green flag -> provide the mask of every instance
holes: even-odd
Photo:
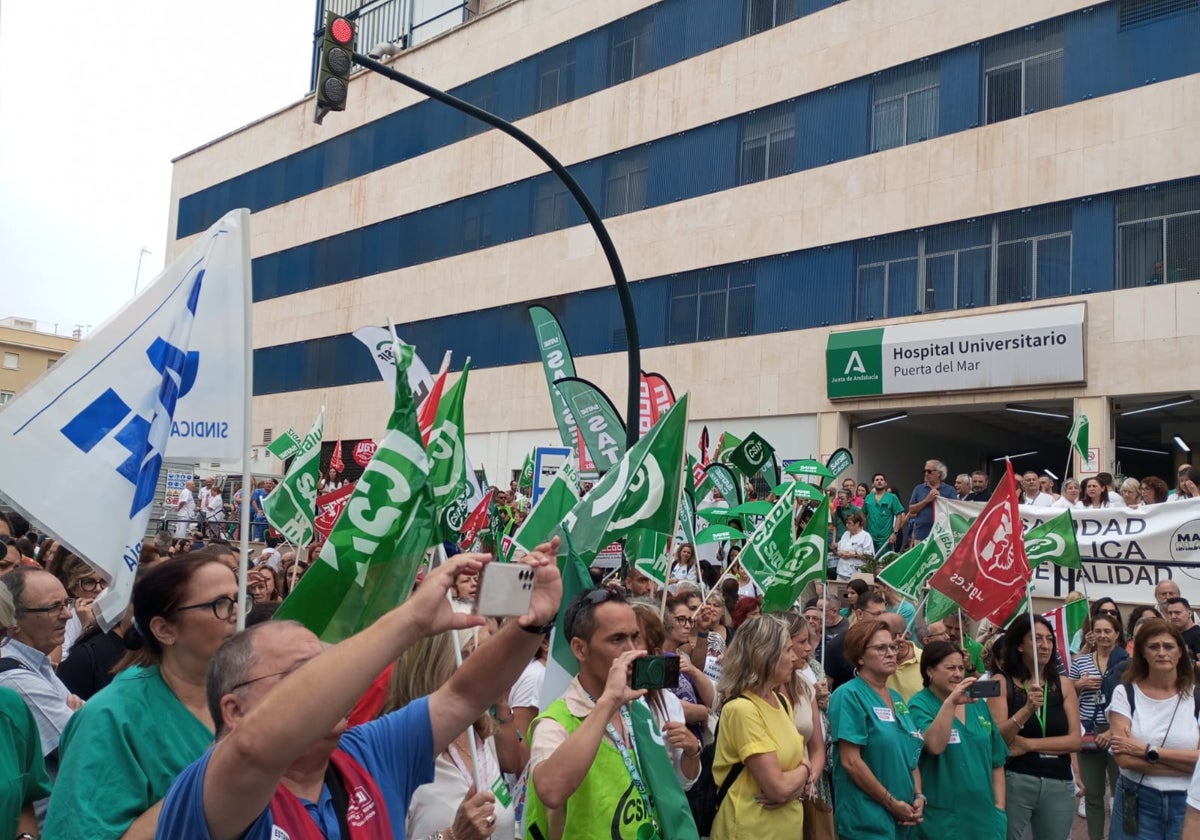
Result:
[[[432,544],[434,527],[432,492],[428,482],[429,462],[421,443],[413,398],[406,375],[414,351],[408,345],[394,347],[397,369],[394,406],[384,437],[364,471],[316,561],[276,612],[275,618],[299,621],[326,642],[336,643],[366,627],[407,598],[427,548]]]
[[[460,377],[443,395],[438,404],[426,449],[430,463],[429,482],[433,497],[437,518],[439,539],[456,542],[469,512],[468,503],[471,491],[467,476],[464,419],[464,399],[470,364],[468,357]]]
[[[711,463],[706,469],[706,476],[711,481],[713,486],[732,507],[741,503],[741,492],[739,483],[732,470],[723,464]]]
[[[681,497],[679,513],[679,528],[677,532],[680,538],[680,542],[695,545],[695,503],[692,495],[686,488]]]
[[[941,566],[945,559],[936,541],[924,540],[915,545],[895,559],[876,574],[876,578],[898,592],[917,601],[921,599],[926,581]]]
[[[1027,557],[1031,567],[1035,567],[1047,560],[1062,567],[1082,571],[1082,563],[1070,510],[1066,509],[1060,514],[1028,530],[1024,536]]]
[[[528,496],[532,496],[533,482],[534,461],[533,452],[527,454],[518,479],[518,492]]]
[[[688,455],[687,460],[688,471],[686,489],[693,494],[694,499],[705,499],[714,487],[711,479],[707,474],[706,469],[702,467],[694,456]]]
[[[602,548],[639,528],[669,534],[675,531],[682,474],[679,465],[683,463],[687,417],[688,397],[686,393],[619,461],[565,517],[555,532],[567,535],[585,564],[589,564]]]
[[[972,666],[977,673],[982,674],[988,670],[987,666],[983,659],[983,648],[982,644],[972,637],[968,635],[963,638],[963,646],[967,652],[971,662]]]
[[[729,453],[729,462],[748,477],[752,477],[760,472],[770,461],[775,451],[768,442],[755,432],[751,432],[736,448]]]
[[[630,564],[641,571],[661,586],[667,586],[669,569],[669,551],[672,539],[667,535],[645,529],[637,529],[630,533],[626,541],[625,550]]]
[[[1088,456],[1089,440],[1089,424],[1087,416],[1081,413],[1076,418],[1068,434],[1068,439],[1072,447],[1078,453],[1080,458],[1086,460]]]
[[[763,592],[763,612],[790,610],[808,582],[824,579],[827,547],[828,501],[823,500],[798,539],[793,540],[794,488],[788,487],[761,523],[750,536],[739,557],[739,562]]]
[[[572,459],[568,458],[560,467],[553,480],[515,534],[513,542],[514,550],[519,547],[523,552],[528,552],[545,541],[579,501],[579,476]]]
[[[723,432],[718,440],[717,445],[711,460],[715,462],[727,461],[729,454],[741,444],[741,439],[729,432]]]
[[[937,590],[930,588],[927,594],[925,612],[927,624],[939,621],[959,610],[958,604]]]
[[[325,408],[323,405],[308,434],[296,449],[298,453],[284,478],[276,489],[262,501],[263,511],[268,522],[289,542],[297,546],[306,546],[313,540],[317,487],[320,471],[320,457]]]
[[[576,377],[561,377],[553,385],[570,407],[587,451],[598,472],[603,474],[616,465],[624,452],[625,428],[615,407],[606,395],[592,383]]]
[[[540,306],[530,306],[528,310],[533,324],[556,420],[563,445],[575,451],[577,445],[575,420],[565,399],[555,388],[555,382],[562,377],[574,377],[575,369],[570,349],[556,317],[548,310]]]
[[[301,447],[302,442],[293,428],[288,428],[285,432],[274,438],[266,449],[279,460],[283,461],[295,454]]]

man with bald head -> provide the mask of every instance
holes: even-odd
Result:
[[[911,642],[906,623],[903,617],[896,613],[889,612],[882,615],[879,620],[885,622],[892,634],[893,642],[897,647],[897,667],[895,673],[888,678],[887,685],[899,693],[906,702],[925,687],[920,671],[920,659],[922,650]]]
[[[405,815],[414,789],[433,780],[434,760],[511,686],[538,648],[557,611],[563,590],[555,561],[557,539],[521,558],[535,572],[530,612],[507,623],[471,656],[438,690],[380,718],[347,730],[346,716],[372,681],[408,647],[423,637],[484,625],[484,617],[455,612],[446,596],[458,574],[478,574],[486,557],[460,553],[431,572],[408,600],[359,633],[328,649],[306,628],[291,622],[266,622],[231,638],[215,655],[209,667],[206,692],[217,735],[216,745],[180,775],[163,801],[156,837],[267,840],[288,837],[405,837]],[[493,794],[472,798],[464,816],[477,836],[489,836],[495,823]]]
[[[1177,583],[1170,579],[1159,581],[1154,590],[1154,595],[1158,611],[1161,615],[1166,615],[1166,606],[1169,599],[1181,597],[1181,593]]]

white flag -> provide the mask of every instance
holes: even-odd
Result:
[[[0,490],[19,508],[105,576],[111,585],[95,602],[101,623],[108,630],[120,620],[129,601],[141,546],[153,509],[163,459],[243,458],[244,431],[246,285],[250,276],[247,243],[248,210],[234,210],[216,223],[150,285],[0,411]]]

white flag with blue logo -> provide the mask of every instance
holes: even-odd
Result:
[[[150,285],[0,411],[0,493],[104,575],[111,585],[95,603],[104,627],[116,625],[128,605],[142,541],[155,506],[157,483],[164,459],[189,460],[244,457],[246,286],[249,282],[248,210],[233,210],[201,236]]]

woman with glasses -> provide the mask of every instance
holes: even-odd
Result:
[[[200,756],[212,742],[214,728],[205,695],[205,677],[208,663],[219,647],[236,632],[238,588],[236,578],[218,558],[208,554],[189,554],[152,567],[135,586],[132,598],[133,619],[124,641],[128,652],[115,679],[74,715],[61,740],[60,768],[44,829],[46,837],[119,838],[132,829],[131,837],[153,836],[162,798],[177,775]]]
[[[911,698],[912,716],[924,734],[924,750],[919,763],[922,782],[929,801],[917,836],[931,840],[966,837],[984,840],[1003,840],[1006,834],[1004,766],[1008,751],[986,704],[969,698],[967,691],[976,678],[965,678],[965,664],[962,650],[945,641],[929,643],[921,655],[920,668],[924,689]]]
[[[662,653],[677,655],[680,659],[680,673],[678,687],[672,691],[682,704],[689,730],[702,742],[710,711],[714,706],[715,690],[711,680],[695,667],[690,658],[690,653],[697,640],[692,634],[695,623],[686,597],[677,596],[668,600],[663,625],[665,635],[662,646]]]
[[[898,648],[886,623],[875,619],[863,618],[846,632],[843,655],[856,669],[856,677],[835,689],[829,705],[830,739],[834,746],[832,759],[836,831],[841,838],[913,838],[922,819],[926,802],[918,762],[923,744],[920,731],[901,695],[887,686],[887,681],[897,670]]]
[[[108,586],[107,580],[94,571],[87,563],[75,555],[68,553],[63,556],[58,566],[59,570],[57,574],[72,602],[71,610],[72,616],[67,624],[62,650],[62,660],[67,659],[74,644],[86,632],[96,625],[92,606],[95,600]]]
[[[1112,824],[1109,836],[1113,840],[1179,840],[1187,807],[1187,788],[1200,754],[1200,727],[1197,723],[1196,674],[1180,631],[1163,619],[1151,619],[1143,625],[1136,636],[1134,652],[1122,684],[1115,689],[1108,710],[1111,731],[1111,749],[1121,773],[1112,805]]]
[[[1057,651],[1053,626],[1042,616],[1022,615],[1009,626],[1004,638],[995,679],[1001,683],[1000,695],[987,702],[1011,753],[1006,766],[1006,808],[1009,840],[1017,840],[1030,827],[1033,840],[1061,840],[1069,835],[1076,810],[1070,755],[1081,746],[1079,709],[1073,682],[1061,678],[1055,664]]]
[[[1105,787],[1115,792],[1117,766],[1109,750],[1109,726],[1105,713],[1112,691],[1113,679],[1128,662],[1129,658],[1123,647],[1120,615],[1111,599],[1102,599],[1093,605],[1092,631],[1092,653],[1072,657],[1070,674],[1079,698],[1080,716],[1083,728],[1082,748],[1077,758],[1078,780],[1083,789],[1089,840],[1101,840],[1104,836],[1105,810]]]

